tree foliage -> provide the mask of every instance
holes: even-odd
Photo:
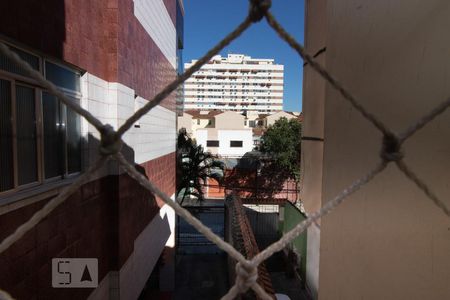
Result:
[[[272,157],[274,163],[277,169],[285,171],[288,177],[292,179],[299,180],[300,174],[301,142],[301,122],[297,119],[286,120],[286,118],[282,117],[269,127],[261,138],[260,151]]]
[[[204,152],[203,146],[196,144],[195,140],[190,138],[184,129],[181,129],[178,135],[177,144],[177,198],[181,198],[180,204],[185,200],[186,196],[193,196],[199,201],[204,201],[204,196],[203,187],[207,182],[208,178],[211,178],[218,182],[218,184],[222,184],[222,182],[224,171],[224,164],[216,158],[217,157],[208,152]]]

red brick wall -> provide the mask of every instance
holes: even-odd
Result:
[[[176,25],[176,4],[178,0],[164,0],[164,3],[169,14],[171,18],[174,25],[175,27]]]
[[[107,177],[87,184],[71,197],[4,253],[0,255],[0,287],[10,292],[16,299],[33,299],[36,295],[38,299],[80,299],[85,298],[91,290],[51,289],[51,259],[57,257],[99,257],[99,278],[103,278],[110,269],[114,268],[114,254],[115,237],[111,234],[110,227],[117,223],[113,207],[117,201],[106,187],[113,187],[116,179],[112,177]],[[0,216],[0,240],[14,231],[16,227],[28,220],[32,214],[45,204],[49,200],[45,200],[16,210]]]
[[[165,193],[170,196],[174,194],[176,190],[176,153],[174,152],[160,157],[156,160],[152,160],[147,162],[141,165],[145,168],[146,173],[149,178],[152,178],[152,182]],[[159,198],[157,200],[160,207],[164,204]]]
[[[30,0],[16,0],[14,1],[0,1],[0,33],[7,37],[24,44],[47,55],[64,60],[101,78],[113,82],[117,77],[117,7],[116,0]]]
[[[92,289],[51,289],[51,259],[57,257],[93,257],[99,259],[99,283],[110,270],[119,270],[133,251],[134,240],[159,212],[159,207],[163,205],[136,182],[126,175],[109,176],[86,184],[21,239],[0,256],[0,288],[10,292],[16,299],[85,299]],[[161,189],[170,195],[174,194],[175,154],[170,154],[146,163],[148,178],[156,182]],[[29,218],[49,200],[44,200],[34,204],[0,215],[0,241],[11,233]]]
[[[118,81],[123,84],[133,88],[139,96],[149,100],[151,99],[168,84],[176,78],[176,71],[136,18],[133,11],[133,0],[125,0],[119,2],[119,23],[122,24],[119,28],[118,67]],[[175,93],[172,93],[161,105],[175,112]],[[177,0],[165,1],[169,11],[175,11],[175,5],[168,4]]]
[[[121,242],[119,245],[119,263],[121,267],[124,264],[133,251],[133,243],[135,239],[155,216],[153,212],[157,212],[164,205],[163,201],[147,193],[146,190],[142,190],[140,187],[136,189],[136,181],[127,176],[119,181],[119,193],[120,197],[119,204],[120,217],[119,222],[119,233]],[[145,163],[141,166],[145,169],[145,176],[154,183],[164,192],[170,196],[175,193],[175,152]],[[136,199],[142,199],[142,201],[136,201]]]
[[[176,71],[169,62],[135,17],[133,10],[133,0],[16,0],[14,1],[0,1],[0,33],[5,36],[50,56],[63,60],[107,81],[121,83],[135,90],[138,95],[149,100],[165,86],[176,78]],[[165,4],[172,19],[176,16],[176,0],[164,0]],[[171,94],[161,105],[175,111],[175,95]]]

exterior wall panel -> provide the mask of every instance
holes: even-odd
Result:
[[[323,145],[324,127],[325,81],[308,65],[304,65],[303,93],[303,110],[302,137],[311,137],[317,140],[302,140],[301,177],[301,198],[303,201],[306,212],[311,213],[321,208],[322,204],[322,192],[323,154]],[[305,2],[306,7],[305,28],[305,46],[306,50],[310,55],[314,55],[318,50],[326,48],[327,44],[327,21],[326,17],[327,0],[320,0],[318,1],[309,1]],[[321,240],[321,230],[312,225],[308,230],[307,234],[308,238],[306,259],[306,285],[313,297],[317,299],[320,288],[319,283],[319,276]],[[315,59],[323,66],[327,67],[326,52],[324,52]]]
[[[174,24],[166,8],[163,0],[155,0],[151,1],[143,0],[134,0],[134,14],[148,34],[163,53],[166,58],[172,65],[175,70],[176,68],[176,32]]]
[[[119,42],[118,47],[118,69],[117,82],[129,87],[135,90],[135,94],[143,98],[150,100],[167,85],[176,78],[176,65],[165,56],[164,51],[171,52],[176,59],[176,34],[175,27],[170,18],[158,23],[161,31],[154,32],[152,37],[134,14],[134,5],[137,3],[132,0],[119,1],[119,21],[120,25],[118,31]],[[159,4],[152,13],[156,14],[158,18],[162,15],[168,17],[166,8],[161,0],[155,1],[145,1],[152,5]],[[173,92],[160,104],[174,112],[176,108],[175,92]],[[161,24],[169,27],[170,35],[173,35],[173,40],[169,37],[164,48],[160,49],[156,40],[155,35],[162,39],[166,39],[165,29],[161,28]],[[173,46],[173,50],[168,49],[169,39]]]
[[[449,219],[411,182],[394,165],[389,167],[321,221],[320,250],[319,299],[450,299],[449,277],[450,261],[448,254],[450,243],[448,237]],[[400,132],[450,96],[449,84],[445,84],[450,65],[445,53],[450,51],[449,39],[442,39],[450,25],[450,5],[445,1],[412,2],[408,1],[333,1],[327,1],[326,16],[326,34],[327,38],[326,67],[358,100],[365,108],[379,118],[395,132]],[[331,86],[327,85],[320,95],[325,93],[322,193],[322,202],[328,201],[354,181],[364,175],[377,164],[382,143],[382,135],[353,108]],[[448,182],[450,163],[448,154],[450,147],[448,139],[441,138],[449,135],[450,122],[449,113],[445,112],[427,125],[404,144],[405,162],[447,205],[450,193]],[[319,11],[312,19],[321,20],[324,11]],[[314,35],[314,28],[308,28],[308,35]],[[305,127],[309,113],[305,110]],[[308,232],[308,246],[311,240]]]
[[[252,151],[253,147],[252,132],[250,129],[246,130],[222,130],[218,129],[218,139],[221,143],[220,148],[219,146],[218,154],[222,156],[235,156],[241,157],[246,153]],[[230,141],[242,141],[242,147],[230,147]]]
[[[92,292],[89,299],[103,299],[123,295],[137,295],[145,278],[140,278],[138,285],[119,285],[119,272],[126,269],[126,262],[132,260],[135,267],[143,258],[143,252],[156,261],[166,245],[173,245],[174,213],[163,209],[164,215],[162,219],[168,221],[168,230],[157,230],[165,227],[165,223],[158,223],[160,209],[164,204],[121,171],[115,163],[111,162],[99,173],[0,257],[0,286],[18,299],[85,299]],[[176,69],[164,54],[172,44],[161,50],[133,13],[133,1],[104,0],[94,1],[1,1],[0,6],[0,25],[2,38],[29,50],[71,65],[82,71],[81,94],[81,105],[102,121],[111,125],[116,129],[139,108],[176,77]],[[162,190],[169,195],[175,194],[175,155],[176,123],[174,94],[170,96],[158,106],[125,134],[123,152],[130,161]],[[97,257],[99,261],[99,281],[101,285],[98,290],[51,289],[51,259],[55,257]],[[7,236],[61,190],[62,182],[60,187],[44,191],[36,190],[13,203],[0,207],[0,240]],[[97,158],[100,136],[94,127],[82,119],[81,131],[85,141],[83,154],[85,168]],[[174,29],[175,1],[165,0],[155,13],[170,15],[154,33],[160,37]],[[142,263],[137,270],[145,277],[153,267],[152,260],[148,260],[147,264]],[[155,248],[152,243],[156,231],[160,245]]]

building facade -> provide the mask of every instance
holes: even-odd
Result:
[[[189,111],[189,113],[184,112],[183,116],[178,117],[178,129],[185,128],[187,133],[196,140],[198,145],[202,145],[205,150],[213,154],[223,158],[231,157],[238,158],[242,156],[253,149],[252,133],[252,129],[244,127],[244,116],[238,113],[229,111],[228,112],[212,111]]]
[[[219,55],[214,57],[190,78],[185,82],[184,105],[185,110],[193,109],[204,110],[219,110],[243,112],[250,111],[255,111],[263,113],[270,113],[282,110],[283,104],[284,66],[276,63],[273,59],[258,59],[240,54],[229,54],[226,58]],[[196,61],[195,60],[184,64],[185,69],[191,67]]]
[[[75,1],[4,1],[0,3],[0,39],[63,92],[103,122],[118,128],[138,109],[175,78],[181,62],[183,6],[180,0],[104,0],[83,2]],[[174,245],[174,212],[119,169],[116,163],[111,162],[22,238],[0,256],[0,287],[19,299],[137,299],[151,274],[158,273],[160,290],[170,291],[173,287],[173,262],[170,258]],[[5,57],[0,56],[0,146],[0,240],[5,238],[82,173],[97,159],[100,134],[86,120],[67,108],[24,72]],[[176,94],[174,93],[137,122],[124,136],[123,154],[150,180],[154,181],[166,194],[175,195]],[[52,258],[98,258],[98,276],[99,286],[95,289],[52,289]],[[164,264],[158,263],[164,252]]]
[[[268,127],[273,125],[279,118],[296,119],[302,122],[302,113],[281,111],[270,114],[263,114],[256,112],[248,112],[244,115],[235,112],[214,110],[208,111],[187,110],[183,112],[183,116],[178,116],[178,130],[184,128],[189,136],[195,139],[213,154],[218,154],[224,156],[233,156],[240,157],[260,144],[261,138]],[[230,141],[233,140],[233,136],[240,137],[243,142],[242,147],[231,147]],[[208,140],[215,140],[219,146],[210,146],[215,143],[207,143]],[[241,129],[241,135],[236,131]],[[251,136],[252,141],[250,145],[249,141]],[[239,149],[230,149],[232,148],[241,148]]]
[[[320,219],[320,228],[311,225],[308,230],[306,273],[306,283],[317,299],[450,299],[450,230],[450,219],[428,197],[392,163],[387,168],[328,215]],[[450,26],[450,4],[445,1],[395,1],[355,1],[322,0],[306,2],[306,23],[305,42],[306,50],[358,99],[359,103],[396,133],[402,132],[449,97],[450,85],[446,83],[450,69],[450,41],[441,37],[446,35]],[[304,113],[303,132],[302,153],[302,198],[307,212],[311,213],[320,208],[356,180],[365,175],[379,163],[383,136],[330,85],[307,64],[304,69],[303,108]],[[447,109],[403,144],[404,162],[449,208],[450,204],[450,141],[447,137],[450,133],[450,113]]]

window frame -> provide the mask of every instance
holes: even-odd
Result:
[[[71,173],[68,172],[68,165],[67,142],[68,138],[67,131],[67,107],[64,103],[60,102],[59,111],[60,114],[65,127],[62,138],[63,138],[63,144],[64,162],[63,164],[64,170],[63,174],[48,178],[45,178],[45,152],[44,154],[45,139],[44,132],[42,103],[43,99],[43,93],[47,93],[52,96],[47,90],[41,90],[40,97],[41,114],[40,116],[42,125],[41,126],[42,136],[41,138],[42,142],[42,146],[41,150],[42,154],[41,158],[42,160],[42,184],[49,183],[61,180],[68,178],[76,177],[83,172],[83,150],[80,151],[81,169],[79,172],[75,172]],[[64,93],[67,97],[81,101],[81,97],[76,99],[73,95],[71,95]]]
[[[41,123],[42,119],[40,113],[41,112],[39,103],[39,88],[36,86],[11,77],[3,74],[8,72],[0,72],[0,79],[10,83],[11,91],[11,98],[12,140],[13,175],[13,188],[4,191],[0,191],[1,196],[33,187],[42,184],[42,170],[43,164],[41,159],[42,153]],[[34,97],[36,122],[35,126],[36,130],[36,161],[37,181],[21,185],[19,185],[19,174],[17,138],[17,118],[16,109],[17,111],[16,102],[16,89],[17,85],[32,88],[34,91]],[[24,77],[19,75],[18,75],[20,77]]]
[[[230,140],[230,148],[242,148],[243,146],[243,141],[241,140]],[[236,146],[232,144],[235,143],[240,143],[240,146]]]
[[[80,171],[71,173],[68,172],[67,131],[67,105],[60,101],[60,113],[63,117],[65,126],[63,138],[64,171],[62,175],[46,179],[45,174],[44,140],[43,109],[42,104],[44,92],[50,93],[35,80],[32,78],[0,69],[0,79],[10,82],[11,88],[11,103],[12,131],[13,138],[12,142],[13,172],[13,188],[4,191],[0,191],[0,200],[5,197],[14,197],[18,192],[22,192],[28,190],[34,190],[40,187],[57,182],[69,181],[83,173],[85,160],[83,131],[80,127],[81,142],[80,153]],[[37,162],[36,166],[37,176],[37,181],[29,183],[23,185],[19,185],[19,175],[17,139],[17,126],[16,85],[32,88],[34,90],[36,141],[36,148]],[[38,58],[39,62],[37,71],[46,78],[45,69],[45,63],[48,62],[73,72],[80,76],[80,91],[76,91],[58,86],[56,87],[67,96],[77,101],[81,104],[82,99],[81,86],[81,80],[82,72],[78,69],[70,67],[36,52],[32,52],[17,45],[0,39],[4,43],[11,47],[27,53]],[[83,120],[80,115],[81,128]]]
[[[216,148],[220,147],[220,141],[218,140],[207,140],[206,142],[206,146],[212,148]],[[210,142],[215,142],[212,144],[218,144],[216,145],[209,145]]]

